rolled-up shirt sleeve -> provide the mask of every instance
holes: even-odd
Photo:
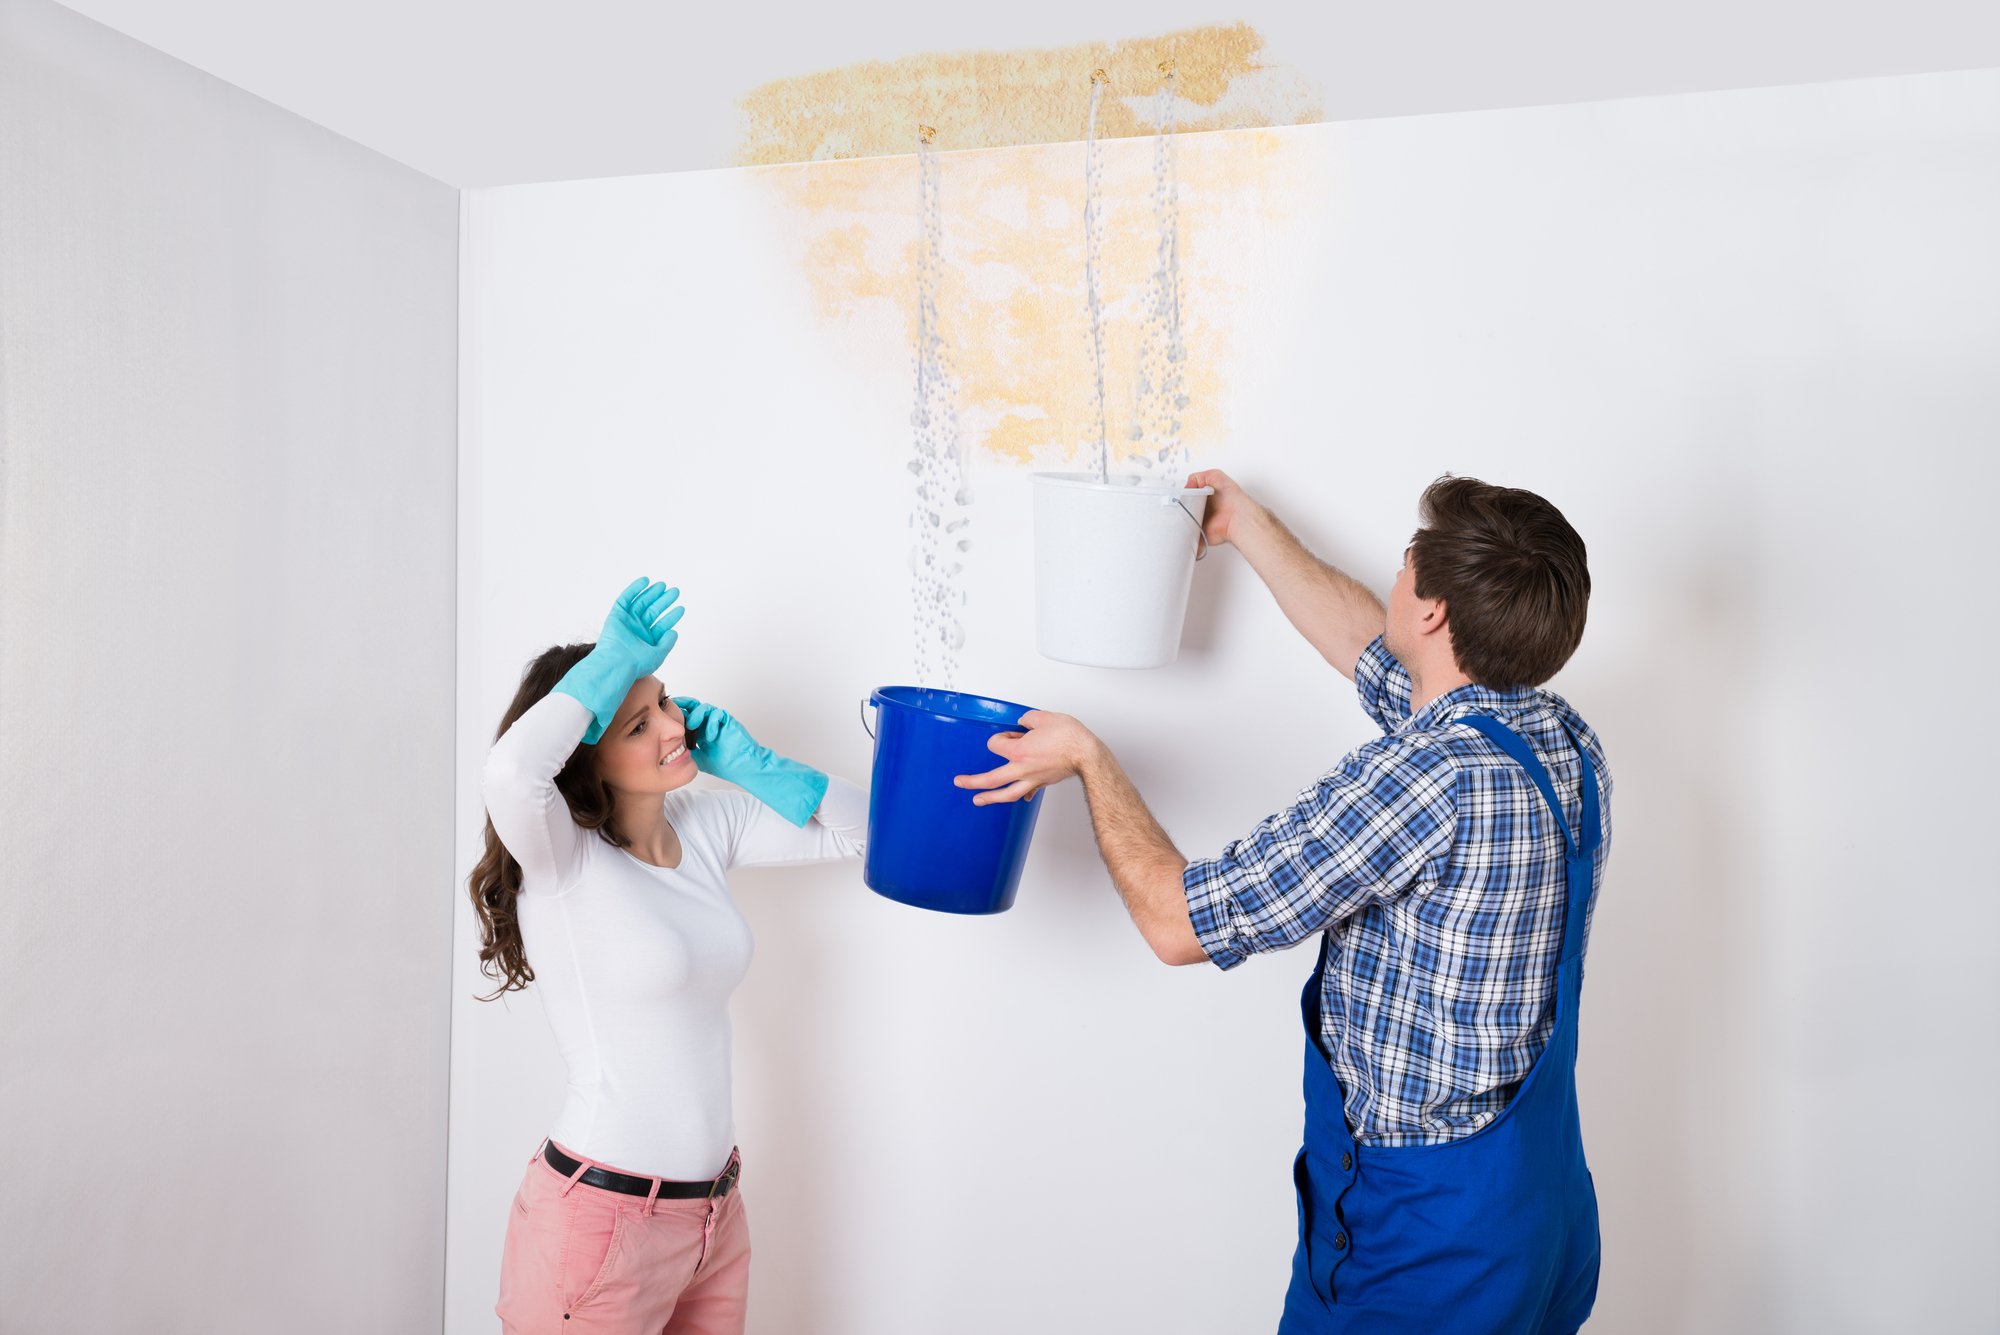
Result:
[[[1393,732],[1411,717],[1413,685],[1409,672],[1387,649],[1384,637],[1378,636],[1365,648],[1356,664],[1353,679],[1359,701],[1363,708],[1385,733]]]
[[[1283,950],[1337,923],[1371,903],[1389,900],[1436,880],[1450,851],[1456,815],[1456,769],[1447,755],[1412,738],[1386,738],[1360,748],[1286,807],[1212,857],[1191,862],[1182,877],[1194,932],[1213,963],[1228,970],[1253,954]]]

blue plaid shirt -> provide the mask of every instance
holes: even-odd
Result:
[[[1597,737],[1564,699],[1540,688],[1497,691],[1475,684],[1449,691],[1411,716],[1411,678],[1377,638],[1361,655],[1354,674],[1360,701],[1384,731],[1218,856],[1190,863],[1183,878],[1193,927],[1208,956],[1223,969],[1327,932],[1327,964],[1320,978],[1322,1043],[1344,1092],[1346,1121],[1358,1142],[1381,1145],[1439,1144],[1475,1133],[1503,1110],[1552,1035],[1566,883],[1563,841],[1537,788],[1521,767],[1460,718],[1490,713],[1524,738],[1547,769],[1573,829],[1580,818],[1580,763],[1564,723],[1585,741],[1599,776],[1604,824],[1591,906],[1610,846],[1610,772]]]

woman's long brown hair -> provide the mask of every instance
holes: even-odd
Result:
[[[477,999],[490,1002],[510,991],[525,989],[536,977],[526,957],[516,914],[516,902],[522,888],[523,869],[502,844],[489,818],[484,824],[484,852],[468,878],[468,888],[480,924],[480,971],[500,985],[492,993]],[[614,808],[612,792],[597,776],[590,746],[580,742],[554,779],[574,821],[584,829],[594,830],[611,845],[623,847],[625,842],[608,825]],[[548,695],[565,674],[595,647],[591,643],[551,647],[530,662],[495,735],[496,742],[535,704]]]

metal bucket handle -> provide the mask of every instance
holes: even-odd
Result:
[[[872,740],[875,740],[876,736],[874,729],[870,726],[866,710],[873,704],[873,700],[869,698],[864,698],[859,705],[861,712],[860,716],[862,725]]]
[[[1197,561],[1204,559],[1209,547],[1200,517],[1193,514],[1178,494],[1170,493],[1165,498],[1166,502],[1175,505],[1194,525],[1198,540]]]

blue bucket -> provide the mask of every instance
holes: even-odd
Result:
[[[1007,763],[986,745],[995,734],[1016,730],[1028,707],[963,693],[915,687],[881,687],[863,704],[875,707],[877,717],[864,881],[875,892],[903,904],[957,914],[993,914],[1007,910],[1013,903],[1039,810],[1041,792],[1019,802],[974,805],[975,790],[956,788],[954,776],[983,773]]]

